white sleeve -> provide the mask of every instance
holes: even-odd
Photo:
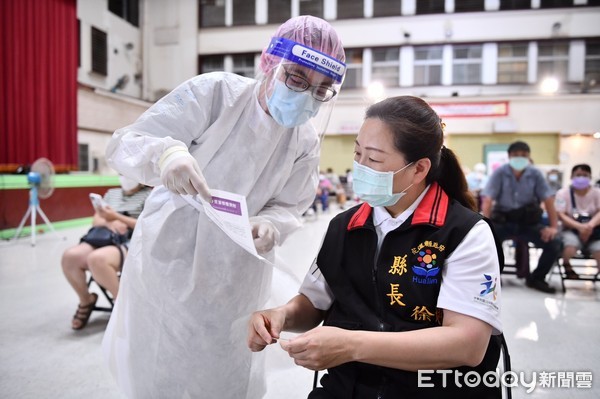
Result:
[[[117,171],[146,185],[154,186],[162,184],[160,180],[159,159],[166,149],[175,146],[183,146],[190,148],[192,141],[197,139],[206,129],[210,121],[210,116],[214,88],[216,82],[211,75],[200,75],[183,83],[152,106],[146,111],[132,124],[116,130],[107,146],[106,155],[108,165]]]
[[[331,306],[334,300],[333,294],[319,268],[315,261],[310,268],[304,279],[303,283],[299,289],[299,293],[302,294],[308,298],[316,309],[324,310],[328,310]]]
[[[438,308],[446,309],[482,320],[493,327],[493,334],[500,334],[502,330],[502,325],[500,320],[501,290],[499,263],[496,254],[496,248],[494,238],[489,226],[485,221],[481,220],[473,227],[454,251],[447,259],[442,275],[442,282],[437,304]]]

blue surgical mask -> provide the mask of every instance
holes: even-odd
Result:
[[[509,163],[512,168],[517,171],[521,171],[525,169],[529,164],[529,159],[525,157],[513,157],[509,159]]]
[[[309,91],[305,92],[296,92],[287,88],[284,82],[276,80],[274,86],[274,91],[270,98],[267,98],[267,104],[270,114],[277,123],[285,127],[290,128],[298,126],[304,123],[317,114],[321,103],[314,99]]]
[[[407,190],[413,185],[411,184],[399,193],[393,193],[393,176],[397,173],[412,165],[412,162],[395,172],[379,172],[353,161],[353,189],[356,195],[362,200],[366,202],[373,207],[380,206],[390,206],[395,204],[405,195]]]

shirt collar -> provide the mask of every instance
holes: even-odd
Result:
[[[379,226],[384,223],[399,226],[406,221],[415,210],[418,206],[429,189],[431,185],[428,185],[419,196],[408,208],[395,218],[391,216],[389,212],[383,207],[378,206],[373,208],[373,222],[375,226]]]

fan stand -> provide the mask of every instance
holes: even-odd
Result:
[[[29,206],[24,216],[21,221],[13,238],[14,239],[18,238],[24,226],[26,220],[28,216],[31,216],[31,245],[35,247],[36,235],[36,213],[39,213],[42,218],[46,224],[52,231],[52,232],[56,232],[52,224],[47,217],[41,208],[39,203],[37,186],[32,185],[30,189],[29,202]]]

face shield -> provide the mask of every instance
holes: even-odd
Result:
[[[261,69],[265,75],[260,101],[264,108],[278,124],[290,128],[310,123],[321,137],[324,134],[342,83],[346,68],[343,48],[334,30],[326,21],[310,16],[301,16],[290,20],[282,25],[261,56]]]

